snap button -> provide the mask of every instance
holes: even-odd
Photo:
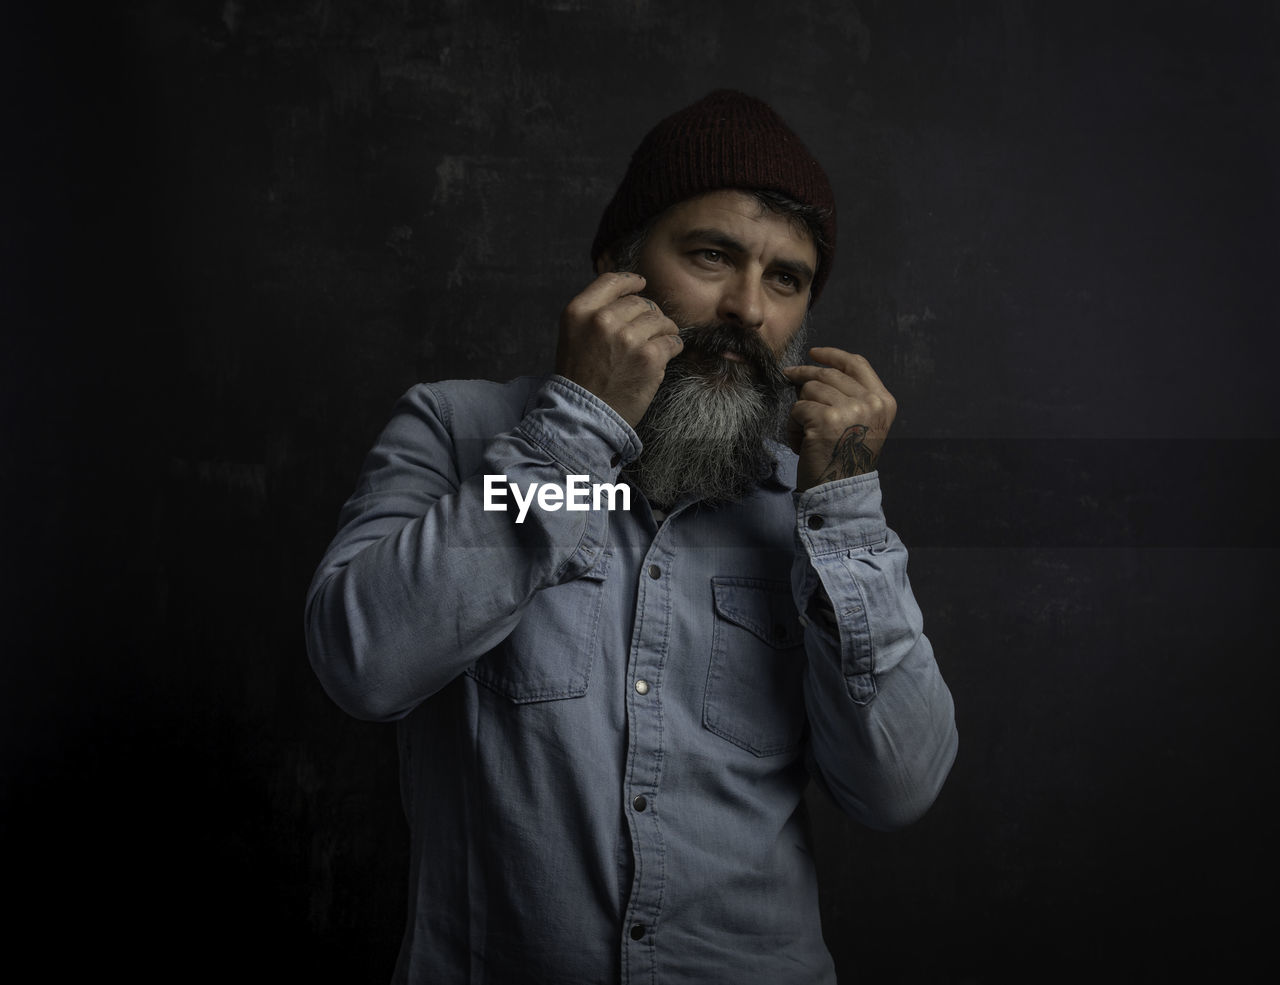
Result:
[[[808,516],[807,524],[810,529],[817,530],[822,528],[825,522],[823,517],[817,514]]]

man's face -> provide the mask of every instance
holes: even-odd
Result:
[[[726,189],[682,202],[660,216],[648,233],[634,268],[647,279],[644,294],[654,300],[679,327],[686,347],[667,364],[664,379],[637,428],[644,449],[628,475],[652,503],[668,506],[690,493],[710,502],[734,501],[746,495],[771,468],[774,456],[767,443],[777,435],[791,385],[778,366],[799,354],[788,350],[788,342],[799,346],[817,260],[816,249],[806,229],[768,209],[750,194]]]
[[[817,265],[817,250],[808,232],[799,224],[764,207],[753,195],[737,190],[719,190],[678,203],[658,218],[646,239],[638,260],[637,271],[647,279],[645,294],[653,298],[678,325],[724,325],[759,337],[777,359],[802,325],[808,308],[810,288]],[[723,358],[734,362],[742,357],[726,350]]]

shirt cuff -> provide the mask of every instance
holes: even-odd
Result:
[[[881,504],[881,489],[877,471],[819,485],[794,495],[797,511],[797,534],[806,551],[813,557],[875,547],[886,543],[888,532]]]
[[[639,456],[642,445],[633,429],[608,405],[586,389],[561,376],[553,375],[534,393],[526,407],[525,417],[515,430],[543,448],[571,474],[587,474],[613,479],[621,468]]]

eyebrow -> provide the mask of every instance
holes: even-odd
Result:
[[[690,245],[695,241],[709,244],[730,253],[745,255],[750,252],[745,245],[722,230],[712,227],[690,229],[679,238],[682,244]],[[812,282],[814,275],[814,270],[810,265],[802,261],[784,258],[776,258],[770,263],[771,267],[792,275],[805,284]]]

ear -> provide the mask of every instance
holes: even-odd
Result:
[[[595,271],[597,275],[607,272],[615,271],[617,268],[612,255],[611,250],[607,249],[595,260]]]

